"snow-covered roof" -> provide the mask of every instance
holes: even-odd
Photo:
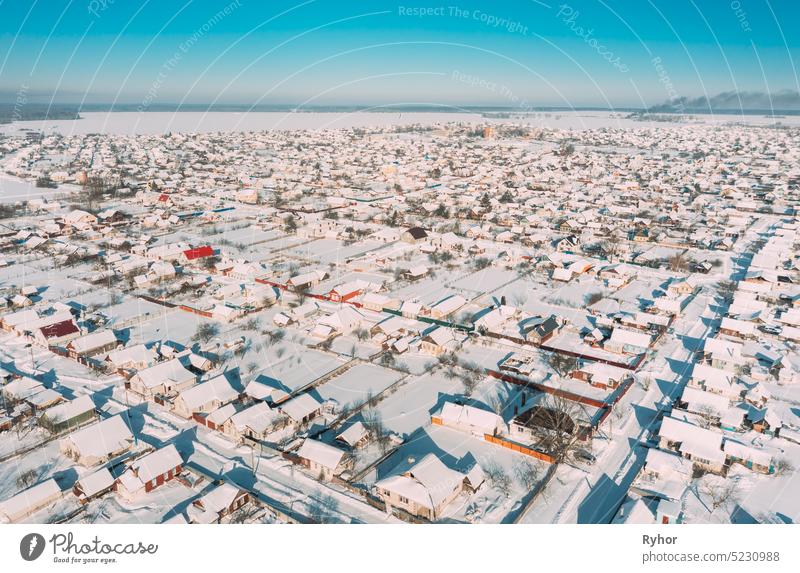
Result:
[[[239,393],[224,376],[219,376],[210,380],[187,389],[180,393],[179,397],[187,408],[190,410],[206,405],[216,399],[223,403],[231,401],[237,398]]]
[[[111,453],[127,447],[134,439],[130,430],[120,415],[117,415],[82,429],[63,439],[72,443],[81,456],[103,457]]]
[[[266,402],[260,402],[231,416],[230,421],[239,431],[243,431],[248,428],[257,433],[263,433],[279,415],[269,407]]]
[[[344,431],[337,435],[336,439],[342,441],[352,447],[359,443],[362,439],[368,435],[369,433],[365,425],[359,421],[349,427]]]
[[[61,495],[61,490],[56,481],[51,478],[27,489],[0,503],[0,514],[5,515],[9,520],[13,520],[15,516],[23,515],[31,510],[41,506],[49,500]]]
[[[457,471],[450,469],[435,455],[430,453],[403,474],[387,478],[379,481],[375,484],[377,488],[393,492],[429,509],[433,510],[456,489],[460,486],[466,476]]]
[[[92,350],[106,346],[117,342],[116,336],[112,330],[100,330],[73,340],[69,343],[68,347],[78,353],[88,352]]]
[[[45,411],[43,415],[53,423],[57,424],[63,421],[67,421],[94,410],[94,403],[89,395],[84,395],[64,403],[56,406]]]
[[[292,399],[280,405],[280,410],[294,420],[299,421],[316,411],[321,407],[320,403],[308,393],[304,393],[299,395]]]
[[[179,359],[175,358],[174,359],[157,364],[139,371],[134,378],[140,381],[145,387],[150,389],[162,385],[179,385],[191,381],[195,379],[195,375],[186,368]]]
[[[672,442],[680,442],[679,448],[682,453],[708,460],[713,463],[723,464],[725,460],[725,454],[722,450],[723,437],[721,433],[716,432],[667,416],[663,418],[659,436],[667,439]]]
[[[80,478],[77,483],[79,484],[84,494],[88,497],[90,497],[110,487],[114,484],[114,478],[106,466],[98,470]]]
[[[107,359],[113,364],[118,367],[131,363],[140,363],[147,364],[155,361],[157,354],[156,350],[148,347],[143,344],[139,344],[129,347],[113,351],[109,353]]]
[[[170,444],[144,456],[135,461],[130,467],[134,470],[138,478],[143,482],[148,482],[165,473],[181,465],[183,461],[174,444]]]
[[[649,347],[651,340],[651,336],[647,333],[630,330],[615,327],[610,338],[610,342],[617,344],[621,344],[645,349]]]
[[[317,464],[332,470],[336,469],[346,452],[327,444],[307,437],[296,454],[300,457],[309,460]]]
[[[494,434],[495,430],[504,428],[505,424],[502,418],[493,412],[477,408],[467,405],[461,405],[450,402],[446,402],[443,406],[440,416],[443,423],[450,425],[465,425],[471,428],[487,434]]]
[[[200,506],[204,511],[215,513],[214,518],[218,517],[219,512],[223,511],[231,505],[241,490],[238,487],[226,482],[212,489],[198,499],[195,504]]]

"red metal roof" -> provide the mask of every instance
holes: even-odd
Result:
[[[198,247],[184,251],[183,253],[187,260],[193,260],[213,256],[214,252],[211,246],[202,246]]]
[[[53,338],[57,338],[80,332],[78,328],[72,320],[65,320],[41,328],[42,335],[47,339]]]

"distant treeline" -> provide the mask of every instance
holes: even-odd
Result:
[[[7,103],[0,103],[0,124],[7,124],[16,121],[80,119],[79,111],[77,105],[73,105],[61,104],[50,106],[46,104],[35,104],[27,103],[23,104]]]

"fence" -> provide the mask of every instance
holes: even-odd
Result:
[[[199,315],[208,318],[212,318],[212,313],[207,311],[196,309],[187,305],[182,304],[178,306],[181,310]]]
[[[485,441],[492,443],[511,450],[543,461],[549,464],[553,464],[555,462],[555,458],[545,453],[501,437],[490,435],[492,434],[484,434]]]
[[[503,380],[503,381],[532,388],[542,392],[560,397],[578,403],[598,408],[602,408],[607,406],[606,402],[567,391],[540,384],[535,382],[493,370],[487,368],[486,373],[490,376]]]

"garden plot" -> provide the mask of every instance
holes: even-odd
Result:
[[[219,233],[205,237],[204,240],[212,244],[229,244],[247,247],[257,244],[263,243],[277,239],[281,237],[280,233],[273,231],[266,231],[261,229],[255,225],[251,225],[241,228],[232,225],[230,230],[222,229]]]
[[[664,261],[670,259],[678,254],[683,253],[685,249],[660,246],[655,246],[646,250],[636,257],[636,262],[638,263],[656,261]]]
[[[64,485],[71,486],[78,474],[78,470],[82,469],[60,453],[58,440],[54,440],[24,455],[0,463],[0,501],[4,501],[22,490],[54,477],[68,482]],[[3,442],[16,438],[16,432],[7,432],[1,435]]]
[[[258,376],[270,378],[278,383],[280,387],[289,392],[293,392],[306,386],[319,378],[341,366],[344,362],[337,356],[298,345],[288,344],[292,350],[286,353],[276,361],[264,362],[258,362],[265,365],[258,372]],[[250,360],[249,356],[244,361]]]
[[[381,346],[367,342],[361,341],[356,337],[352,336],[337,336],[331,342],[330,350],[346,357],[357,358],[368,360],[371,357],[381,351]]]
[[[157,314],[146,315],[141,317],[135,315],[128,320],[126,326],[130,328],[128,344],[147,343],[159,340],[166,340],[173,341],[186,346],[191,346],[193,337],[200,322],[209,320],[189,312],[182,311],[178,309],[168,309],[161,307],[162,311]],[[118,328],[115,322],[114,327]]]
[[[646,279],[637,279],[615,292],[610,297],[622,303],[625,302],[639,306],[644,301],[652,301],[656,297],[656,293],[666,287],[665,280],[658,278],[650,278]]]
[[[61,196],[67,196],[79,188],[71,185],[63,185],[55,189],[49,188],[41,188],[36,186],[34,181],[26,180],[2,173],[0,176],[0,202],[5,203],[15,203],[44,198],[51,201]]]
[[[362,363],[354,366],[342,374],[326,382],[312,391],[312,395],[321,402],[333,398],[342,407],[347,406],[354,409],[382,392],[400,379],[404,374],[374,364]]]
[[[432,306],[445,298],[455,294],[459,294],[459,290],[446,286],[451,280],[456,279],[461,275],[456,269],[451,271],[439,269],[434,275],[430,275],[417,281],[403,284],[392,290],[393,297],[402,301],[416,299],[423,304],[427,306]],[[475,293],[466,292],[465,298],[471,298]]]
[[[576,308],[583,308],[588,305],[591,299],[601,297],[606,295],[607,291],[600,283],[593,279],[588,277],[584,277],[564,284],[553,291],[548,298],[549,301],[560,306],[566,306]]]
[[[338,270],[334,270],[332,276],[314,287],[313,292],[321,294],[326,294],[339,285],[355,281],[363,281],[378,284],[382,284],[387,281],[387,275],[383,274],[362,272],[350,271],[341,272]]]
[[[455,396],[463,392],[463,386],[459,379],[448,379],[439,370],[414,379],[404,385],[396,392],[387,397],[371,410],[380,418],[387,430],[402,436],[409,435],[421,427],[426,426],[430,423],[430,417],[441,405],[445,398]]]
[[[506,284],[516,279],[519,274],[515,271],[490,266],[462,277],[450,283],[451,287],[459,290],[471,292],[475,294],[487,293],[492,292]]]
[[[368,251],[382,246],[381,242],[368,240],[356,244],[346,245],[343,241],[335,239],[320,239],[288,249],[287,254],[299,258],[316,262],[317,264],[342,263],[347,259],[351,259],[363,254]]]
[[[82,281],[66,278],[57,278],[53,277],[44,282],[46,288],[40,291],[38,295],[42,300],[49,303],[73,301],[85,307],[93,306],[98,307],[107,307],[111,301],[111,292],[102,286],[91,285]]]
[[[516,345],[511,346],[511,342],[509,346],[504,345],[502,340],[493,340],[491,345],[489,345],[469,340],[461,348],[458,352],[459,359],[463,362],[471,362],[484,369],[490,369],[497,370],[500,363],[512,353],[517,351]],[[527,351],[531,347],[526,347]]]
[[[131,325],[157,319],[164,319],[165,315],[178,312],[177,310],[168,308],[137,297],[127,296],[120,303],[103,308],[102,312],[109,320],[109,326],[119,330]]]
[[[268,263],[276,261],[274,253],[288,249],[302,244],[308,240],[306,239],[292,235],[288,236],[279,236],[272,239],[267,242],[260,244],[246,250],[247,254],[252,255],[256,261]]]

